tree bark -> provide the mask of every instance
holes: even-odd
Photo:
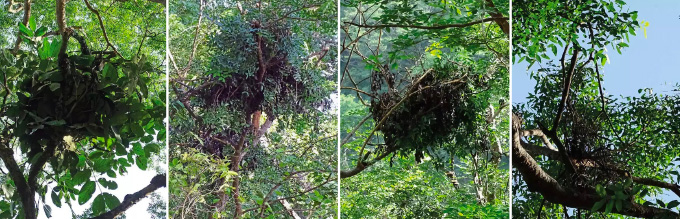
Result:
[[[559,182],[543,170],[528,152],[522,146],[520,137],[521,119],[515,114],[513,114],[512,123],[512,158],[513,166],[521,175],[523,180],[527,185],[529,191],[540,193],[546,201],[568,207],[588,210],[592,209],[593,205],[604,198],[587,191],[577,190],[562,186]],[[616,213],[628,216],[650,218],[665,215],[679,217],[678,213],[665,209],[641,205],[637,203],[631,202],[631,208],[618,210],[613,208],[612,213]],[[604,208],[597,211],[604,212]]]
[[[504,17],[502,13],[496,9],[496,8],[492,0],[486,0],[486,6],[492,8],[490,13],[488,14],[493,18],[495,18],[495,22],[507,36],[510,32],[510,27],[509,23],[507,19],[501,19]]]
[[[26,219],[37,219],[37,213],[35,199],[35,192],[25,179],[20,167],[18,165],[14,159],[14,152],[10,148],[6,146],[6,142],[3,141],[0,147],[0,157],[8,170],[10,178],[13,180],[20,198],[25,216]]]

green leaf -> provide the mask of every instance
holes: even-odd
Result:
[[[680,205],[680,201],[676,200],[674,200],[670,202],[666,205],[666,209],[667,208],[671,209],[676,207]]]
[[[102,70],[103,70],[105,78],[112,82],[114,82],[118,80],[118,72],[116,68],[116,67],[109,63],[107,63]]]
[[[54,39],[53,39],[50,46],[50,50],[51,52],[50,57],[56,57],[58,56],[61,44],[61,40],[58,38]]]
[[[596,187],[596,192],[599,196],[603,197],[606,196],[606,191],[602,185],[598,184]]]
[[[140,143],[136,142],[134,143],[133,144],[133,150],[134,154],[138,155],[139,156],[145,156],[145,154],[144,150],[141,145]]]
[[[111,170],[111,163],[109,159],[99,159],[94,161],[94,170],[101,173],[107,172],[110,168]]]
[[[121,144],[117,142],[115,144],[116,155],[121,156],[127,155],[128,153],[125,147]]]
[[[24,34],[26,36],[32,37],[33,36],[33,32],[23,24],[24,23],[19,22],[19,28],[20,32]]]
[[[93,200],[92,205],[92,209],[93,215],[100,215],[101,213],[106,212],[106,206],[104,197],[100,194]]]
[[[136,159],[136,165],[142,170],[146,170],[147,168],[148,162],[147,158],[139,156],[137,156]]]
[[[83,170],[85,171],[80,171],[75,174],[72,179],[72,183],[75,185],[79,185],[87,181],[91,176],[91,171],[89,170]]]
[[[91,181],[88,181],[80,190],[80,191],[78,195],[78,203],[81,205],[85,204],[86,202],[90,200],[92,196],[95,191],[95,182]]]
[[[158,145],[156,144],[147,144],[144,148],[145,155],[146,157],[150,157],[151,154],[160,152],[160,149]]]
[[[136,123],[132,123],[131,125],[130,123],[130,128],[133,133],[138,137],[142,137],[146,134],[145,133],[143,129],[140,125]]]
[[[61,208],[61,205],[62,203],[60,198],[59,195],[58,187],[54,187],[51,193],[51,197],[52,201],[56,207]]]
[[[557,55],[557,47],[553,44],[550,45],[552,51],[554,55]]]
[[[105,202],[108,209],[113,209],[119,206],[120,204],[120,203],[119,199],[115,196],[109,193],[103,193],[102,195],[104,196]]]
[[[36,30],[36,25],[35,16],[30,16],[29,21],[29,26],[31,29],[32,30]]]
[[[115,126],[125,124],[125,123],[127,120],[127,115],[119,112],[120,113],[117,113],[109,119],[111,125]]]
[[[591,211],[596,211],[602,208],[602,206],[608,201],[605,199],[603,199],[595,203],[591,209]]]
[[[54,91],[60,88],[60,83],[51,83],[49,86],[50,90],[53,91]]]
[[[666,206],[662,200],[658,199],[657,198],[656,202],[660,207],[664,208]]]
[[[617,210],[617,211],[621,211],[622,209],[622,200],[616,200],[615,202],[615,206]]]
[[[36,30],[35,35],[35,36],[40,37],[42,36],[47,32],[48,28],[44,26],[40,27],[40,28]]]
[[[47,218],[49,218],[53,215],[51,215],[52,211],[51,206],[47,205],[43,205],[43,209]]]
[[[612,210],[614,205],[614,200],[609,200],[607,203],[607,204],[605,208],[605,213],[611,213]]]
[[[99,184],[108,189],[114,190],[118,188],[118,186],[116,182],[114,181],[110,181],[103,178],[101,178],[98,180]]]

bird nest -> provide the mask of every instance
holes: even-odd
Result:
[[[421,80],[414,78],[408,88],[412,93],[408,93],[404,96],[395,91],[391,91],[380,94],[377,100],[372,101],[371,112],[374,120],[378,122],[384,120],[376,129],[384,134],[385,145],[378,149],[386,151],[398,151],[403,155],[415,151],[415,160],[420,162],[427,147],[452,140],[454,131],[471,123],[475,120],[475,114],[469,110],[472,105],[470,99],[471,93],[463,80],[452,80],[441,76],[444,72],[432,72],[423,76]]]
[[[76,140],[88,137],[106,137],[121,136],[111,127],[122,125],[127,120],[126,112],[119,109],[136,109],[143,108],[142,99],[148,94],[140,94],[139,98],[130,98],[136,91],[138,83],[145,83],[146,79],[140,74],[129,74],[123,78],[119,78],[119,67],[123,70],[134,68],[139,72],[146,71],[149,66],[137,65],[145,62],[143,58],[138,62],[122,63],[118,61],[108,61],[114,56],[93,55],[88,48],[84,39],[73,32],[73,36],[80,44],[81,54],[74,54],[70,56],[64,52],[59,53],[57,62],[52,62],[48,59],[42,59],[38,62],[31,62],[22,70],[33,75],[20,82],[17,103],[9,110],[8,115],[13,118],[16,123],[15,133],[29,146],[36,147],[36,142],[43,146],[48,141],[53,143],[62,141],[64,136],[70,136]]]
[[[220,55],[216,56],[213,61],[213,73],[209,79],[218,82],[204,91],[203,98],[207,106],[214,106],[229,102],[242,104],[244,112],[248,115],[257,111],[269,112],[283,107],[298,111],[302,110],[303,100],[296,99],[311,93],[306,86],[301,72],[291,64],[289,57],[291,34],[288,26],[274,26],[262,27],[259,22],[253,21],[246,23],[239,19],[230,19],[219,21],[218,25],[222,30],[212,37],[213,44],[220,51]]]
[[[623,178],[627,177],[628,173],[624,170],[625,164],[619,162],[613,159],[613,148],[610,148],[606,139],[601,137],[602,128],[598,124],[598,118],[590,118],[582,111],[573,106],[569,106],[565,114],[565,121],[568,125],[569,129],[567,132],[568,136],[565,140],[565,144],[566,150],[570,158],[574,159],[577,172],[567,180],[571,182],[574,186],[584,188],[592,188],[597,184],[609,182],[619,181]]]

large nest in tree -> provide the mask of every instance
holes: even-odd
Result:
[[[289,48],[286,44],[290,44],[291,33],[287,26],[275,26],[263,28],[257,21],[252,21],[249,25],[239,20],[228,20],[217,23],[223,30],[213,37],[214,45],[223,53],[213,60],[213,72],[219,72],[212,75],[211,80],[219,81],[204,91],[203,97],[207,106],[214,106],[225,102],[241,103],[246,115],[259,111],[263,111],[271,113],[275,110],[290,109],[299,112],[304,109],[304,98],[297,98],[311,95],[311,91],[306,86],[300,71],[292,65],[289,59]]]
[[[586,113],[575,106],[570,104],[567,108],[569,110],[565,112],[565,121],[568,125],[568,136],[565,140],[565,145],[568,156],[574,160],[577,171],[576,175],[570,176],[568,180],[577,187],[588,188],[592,188],[597,184],[604,182],[614,182],[626,177],[628,173],[624,170],[625,164],[618,162],[612,157],[614,152],[608,145],[607,140],[601,137],[603,131],[601,126],[597,125],[598,118],[591,118],[585,115]]]
[[[149,93],[138,93],[137,86],[143,86],[146,90],[146,78],[139,73],[146,71],[152,67],[141,58],[136,62],[109,61],[115,56],[111,54],[105,56],[106,51],[94,56],[88,48],[84,38],[72,31],[70,36],[76,39],[80,45],[80,54],[67,54],[65,50],[59,50],[57,63],[45,58],[28,62],[27,66],[23,70],[25,74],[33,74],[20,83],[17,102],[8,112],[8,116],[12,117],[16,123],[14,131],[22,140],[22,150],[29,146],[34,150],[39,145],[53,144],[57,142],[61,142],[64,136],[70,136],[77,140],[87,137],[126,137],[130,130],[118,130],[123,123],[128,120],[127,111],[120,109],[139,110],[143,109],[142,101]],[[136,73],[131,73],[119,78],[119,70],[127,73],[134,68]],[[129,97],[137,93],[139,98]],[[65,49],[68,41],[62,44]],[[56,41],[52,43],[63,43]],[[147,63],[142,65],[138,63]]]
[[[469,126],[475,121],[475,113],[471,111],[472,105],[470,100],[471,92],[464,80],[451,80],[442,76],[447,73],[435,71],[425,75],[421,80],[416,77],[406,90],[413,91],[412,95],[407,92],[404,97],[393,90],[380,94],[377,101],[372,101],[371,108],[373,119],[377,122],[381,121],[387,115],[384,122],[377,129],[384,134],[385,145],[378,149],[387,151],[397,151],[403,154],[415,151],[415,158],[419,163],[423,157],[423,152],[427,152],[427,147],[453,140],[455,130]]]
[[[69,56],[64,53],[59,56],[58,66],[51,70],[46,70],[52,65],[46,60],[42,60],[37,68],[26,68],[32,75],[21,82],[17,109],[17,130],[21,136],[25,135],[33,140],[60,139],[64,136],[69,135],[76,138],[87,136],[107,136],[111,132],[110,128],[106,128],[104,123],[111,118],[116,110],[116,105],[112,99],[116,96],[121,97],[113,93],[123,93],[122,89],[114,84],[101,83],[103,60],[101,56],[92,56],[83,38],[74,33],[73,37],[79,41],[82,50],[80,55]]]

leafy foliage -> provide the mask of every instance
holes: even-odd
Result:
[[[4,49],[0,54],[0,71],[3,77],[0,112],[3,116],[0,125],[3,141],[0,147],[4,164],[3,169],[10,174],[0,177],[4,191],[0,196],[0,218],[34,218],[37,212],[51,218],[52,207],[62,208],[65,204],[71,207],[73,201],[83,206],[91,202],[91,216],[97,216],[116,207],[122,202],[115,192],[119,186],[116,182],[116,178],[127,173],[129,168],[147,169],[164,149],[165,127],[165,94],[162,80],[164,75],[159,67],[161,58],[159,50],[165,42],[148,43],[146,48],[143,43],[135,50],[121,49],[119,55],[113,55],[110,47],[101,47],[99,39],[103,39],[96,19],[83,3],[67,3],[69,13],[75,8],[81,8],[82,16],[69,14],[68,26],[87,21],[91,26],[70,29],[72,36],[68,42],[62,42],[54,22],[55,6],[36,3],[32,5],[32,13],[28,22],[9,27],[20,39],[19,50],[15,53]],[[159,23],[163,18],[153,16],[162,14],[162,6],[144,3],[139,5],[152,12],[147,16],[149,23]],[[126,4],[119,8],[116,4],[111,13],[103,13],[105,17],[112,14],[127,13],[140,9]],[[37,203],[40,210],[20,204],[30,196],[39,196]],[[124,38],[112,33],[107,40],[115,42],[130,40],[139,34],[126,34]],[[2,19],[12,19],[8,13]],[[136,24],[134,20],[128,20],[130,24]],[[123,25],[111,25],[115,28]]]
[[[335,163],[336,158],[335,113],[330,98],[336,87],[335,64],[336,50],[331,48],[335,43],[335,12],[337,8],[333,1],[300,1],[293,0],[275,3],[223,1],[213,2],[173,2],[170,18],[173,29],[192,31],[194,35],[171,33],[172,40],[171,51],[174,63],[171,86],[175,89],[170,99],[175,100],[171,106],[172,126],[175,134],[171,140],[172,176],[170,181],[179,182],[171,188],[171,216],[176,217],[288,218],[293,214],[309,217],[331,215],[335,210]]]
[[[507,150],[508,120],[505,100],[508,95],[508,36],[503,27],[508,1],[404,1],[400,2],[380,1],[342,1],[341,36],[343,40],[341,70],[341,137],[342,216],[352,218],[426,218],[502,216],[508,214],[503,206],[507,206]]]

